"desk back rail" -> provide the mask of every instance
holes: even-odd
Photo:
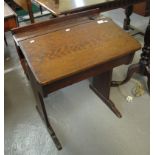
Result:
[[[52,19],[50,20],[37,23],[31,24],[26,26],[22,26],[18,28],[13,29],[12,32],[12,34],[16,37],[14,37],[17,42],[20,41],[36,36],[46,34],[52,32],[54,27],[64,27],[65,25],[69,26],[70,25],[75,25],[80,22],[84,22],[90,18],[88,17],[94,16],[99,14],[99,10],[97,9],[93,9],[95,10],[91,10],[78,13],[67,16],[61,16],[57,18]],[[62,22],[63,20],[63,24]],[[60,22],[60,26],[59,24]],[[26,33],[26,37],[25,35]]]

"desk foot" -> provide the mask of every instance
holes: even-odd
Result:
[[[122,116],[122,115],[116,107],[114,103],[110,100],[103,96],[96,88],[91,85],[89,85],[89,86],[101,100],[103,100],[105,104],[109,107],[118,118],[121,118]]]
[[[106,105],[112,110],[117,117],[121,118],[122,116],[118,109],[116,107],[114,103],[109,99],[110,89],[111,84],[112,70],[105,72],[95,77],[94,76],[90,85],[90,87],[95,93],[95,94],[101,98],[101,100],[103,100]]]
[[[38,106],[36,106],[36,108],[38,112],[40,115],[40,116],[45,124],[46,124],[47,129],[54,143],[58,150],[61,150],[62,148],[62,147],[53,129],[50,124],[51,123],[46,123],[46,122],[43,116],[42,115],[41,111],[40,111]]]
[[[49,121],[46,110],[45,105],[43,99],[43,98],[38,92],[38,98],[40,102],[39,101],[38,106],[36,106],[37,109],[39,113],[47,128],[50,135],[53,140],[54,143],[58,150],[61,150],[62,148],[62,147],[53,129]]]

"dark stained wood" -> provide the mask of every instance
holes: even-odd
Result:
[[[124,21],[124,25],[123,26],[124,30],[129,30],[130,28],[130,17],[133,11],[133,5],[129,5],[125,10],[126,19],[125,17]]]
[[[112,70],[108,70],[107,72],[100,74],[99,75],[94,77],[91,83],[92,86],[96,87],[99,91],[99,92],[103,92],[104,96],[105,97],[109,99],[110,90],[112,75]],[[106,82],[102,83],[103,82],[103,78]]]

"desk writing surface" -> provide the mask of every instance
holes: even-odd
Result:
[[[134,53],[136,50],[140,49],[140,44],[136,41],[119,27],[109,19],[103,17],[103,20],[86,20],[86,22],[78,25],[71,26],[67,28],[62,28],[46,34],[47,33],[20,41],[19,44],[30,67],[35,77],[40,84],[44,85],[80,72],[95,66],[112,60],[119,57],[126,55],[130,53]]]
[[[14,11],[10,8],[6,2],[4,2],[4,18],[9,18],[7,17],[15,16],[16,15]]]

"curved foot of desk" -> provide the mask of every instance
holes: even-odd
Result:
[[[53,129],[50,123],[47,124],[41,113],[41,112],[38,107],[37,105],[36,108],[42,119],[46,125],[46,126],[51,137],[54,143],[58,150],[61,150],[62,148],[62,147]]]
[[[104,97],[102,93],[97,90],[94,86],[90,85],[88,86],[94,91],[96,95],[100,97],[100,99],[104,101],[104,102],[113,112],[119,119],[120,117],[121,119],[122,115],[116,107],[114,103],[109,99],[108,99],[105,97]]]

